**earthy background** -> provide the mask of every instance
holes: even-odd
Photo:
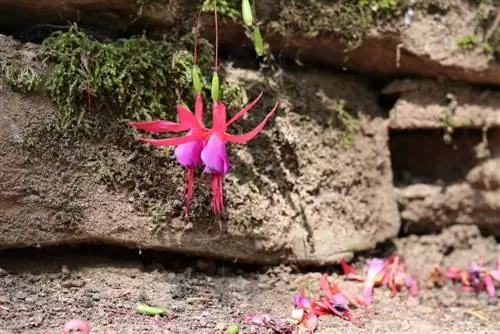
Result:
[[[287,317],[293,288],[320,275],[317,270],[330,272],[342,257],[361,261],[371,254],[402,253],[420,278],[434,265],[459,265],[483,256],[492,265],[499,254],[495,237],[500,237],[500,91],[500,10],[494,1],[257,1],[258,17],[268,49],[273,52],[258,63],[239,17],[239,1],[219,1],[223,90],[232,115],[263,90],[265,98],[243,119],[232,127],[233,134],[250,130],[279,100],[279,110],[261,134],[246,145],[229,145],[232,170],[225,180],[225,213],[222,232],[211,214],[209,178],[199,172],[189,220],[182,219],[183,172],[172,157],[172,149],[139,144],[126,121],[160,117],[174,119],[175,102],[192,103],[188,72],[192,48],[192,26],[201,7],[200,65],[207,78],[211,72],[214,34],[211,2],[180,0],[158,1],[0,1],[0,239],[0,333],[54,330],[74,316],[89,318],[99,332],[219,332],[249,311],[272,311]],[[381,292],[379,310],[369,316],[366,331],[488,333],[498,324],[497,306],[462,295],[449,286],[440,291],[423,291],[419,301],[389,300]],[[171,307],[166,326],[117,312],[131,308],[140,301]],[[318,332],[361,331],[335,318]],[[87,112],[87,76],[91,76],[91,110]],[[136,67],[127,62],[128,51],[135,56]],[[64,33],[47,39],[56,30]],[[89,73],[81,59],[88,60]],[[144,33],[143,39],[130,38]]]

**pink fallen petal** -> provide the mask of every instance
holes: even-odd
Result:
[[[373,290],[376,278],[381,272],[384,268],[384,264],[385,264],[383,260],[378,258],[374,258],[369,260],[366,267],[365,273],[366,277],[364,285],[362,294],[366,305],[371,305],[372,299]]]
[[[72,332],[70,331],[78,331],[82,334],[90,334],[90,327],[88,323],[82,320],[74,319],[66,323],[63,329],[63,334],[68,334]]]
[[[492,278],[489,274],[485,276],[484,280],[486,288],[486,289],[489,299],[492,299],[496,297],[496,291],[494,283]]]

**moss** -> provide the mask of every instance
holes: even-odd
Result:
[[[185,101],[189,104],[194,98],[191,81],[192,53],[191,35],[187,35],[177,41],[165,40],[152,40],[142,36],[114,41],[97,41],[90,38],[75,26],[67,32],[58,32],[43,42],[43,54],[50,62],[52,67],[45,81],[46,88],[53,101],[60,107],[62,123],[66,126],[82,123],[83,116],[88,109],[87,97],[89,84],[92,104],[90,109],[95,113],[118,111],[118,116],[126,119],[142,120],[172,116],[176,104]],[[207,41],[200,39],[198,47],[198,61],[203,73],[202,82],[207,86],[213,55],[212,47]],[[222,96],[238,101],[238,99],[243,93],[230,87],[222,86]]]
[[[371,28],[382,21],[401,15],[408,1],[404,0],[341,0],[334,3],[328,3],[315,0],[299,0],[289,2],[281,1],[283,8],[279,14],[279,18],[270,24],[270,28],[280,30],[283,32],[292,32],[299,33],[305,36],[315,36],[319,34],[333,34],[348,42],[360,39]]]
[[[241,1],[231,0],[216,0],[218,14],[235,20],[241,18],[240,8],[241,4]],[[202,3],[201,12],[213,12],[215,8],[213,0],[206,0]]]
[[[157,3],[163,2],[163,0],[136,0],[136,5],[138,9],[137,12],[138,16],[141,16],[143,12],[144,8],[152,4]]]
[[[457,45],[461,48],[466,50],[470,50],[476,48],[476,47],[479,43],[479,40],[477,36],[475,35],[465,35],[467,36],[460,37],[457,41]]]

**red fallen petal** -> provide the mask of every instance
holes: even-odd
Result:
[[[139,141],[145,142],[153,145],[164,146],[173,146],[190,142],[203,139],[207,136],[203,133],[199,133],[197,134],[189,135],[178,137],[162,139],[154,139],[138,138]]]
[[[317,326],[317,316],[314,314],[309,313],[305,313],[303,318],[301,322],[311,333],[314,332]]]
[[[246,142],[252,139],[262,131],[268,119],[273,115],[277,108],[278,104],[277,102],[276,104],[272,110],[268,113],[264,119],[257,127],[245,134],[241,135],[233,135],[226,133],[223,134],[223,139],[226,141],[234,143],[241,144]]]
[[[345,258],[342,258],[340,264],[342,268],[344,275],[346,275],[346,276],[350,274],[356,274],[356,272],[354,268],[349,264],[346,262]]]
[[[447,278],[455,280],[460,280],[462,276],[462,270],[459,268],[453,267],[448,267],[444,273],[444,276]]]
[[[321,290],[323,290],[328,298],[331,298],[333,295],[330,286],[330,282],[329,284],[328,278],[326,274],[323,274],[320,280],[320,286]]]
[[[330,309],[325,303],[321,302],[313,302],[315,301],[311,302],[311,309],[314,314],[318,316],[330,314],[331,313]]]
[[[346,278],[349,280],[355,281],[364,282],[365,278],[362,276],[354,273],[350,273],[346,275]]]
[[[162,120],[152,120],[154,121],[136,122],[129,122],[128,124],[138,129],[143,130],[154,133],[175,132],[187,131],[190,128],[184,124],[181,124],[174,122]]]
[[[263,94],[263,92],[261,92],[257,98],[241,110],[232,117],[226,124],[226,126],[228,126],[239,119],[242,116],[247,112],[259,101]]]

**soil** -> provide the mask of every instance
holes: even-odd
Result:
[[[266,267],[251,267],[197,258],[188,258],[173,254],[137,253],[121,249],[106,249],[89,246],[77,249],[38,249],[19,251],[3,251],[0,255],[0,333],[60,333],[65,322],[73,318],[86,319],[91,325],[93,333],[223,333],[229,324],[240,324],[240,333],[272,333],[262,328],[241,324],[242,316],[255,312],[267,312],[280,317],[289,317],[292,305],[291,296],[297,288],[310,286],[316,289],[322,272],[329,273],[331,281],[339,281],[342,290],[352,293],[359,291],[359,283],[344,282],[334,267],[306,270],[288,266]],[[402,292],[391,299],[383,288],[375,290],[373,310],[353,310],[354,317],[364,323],[364,329],[338,318],[326,316],[319,319],[318,333],[495,333],[500,323],[500,307],[496,304],[488,304],[485,294],[475,295],[462,292],[459,287],[448,284],[439,289],[429,289],[424,286],[427,272],[434,264],[463,266],[470,260],[478,260],[482,255],[489,266],[493,265],[500,249],[495,239],[482,237],[475,226],[457,226],[444,230],[440,235],[411,236],[381,247],[378,254],[366,254],[356,260],[355,267],[361,268],[367,257],[398,253],[404,256],[411,273],[421,280],[419,298],[413,298]],[[166,308],[167,316],[155,319],[135,314],[135,306],[142,303]]]

